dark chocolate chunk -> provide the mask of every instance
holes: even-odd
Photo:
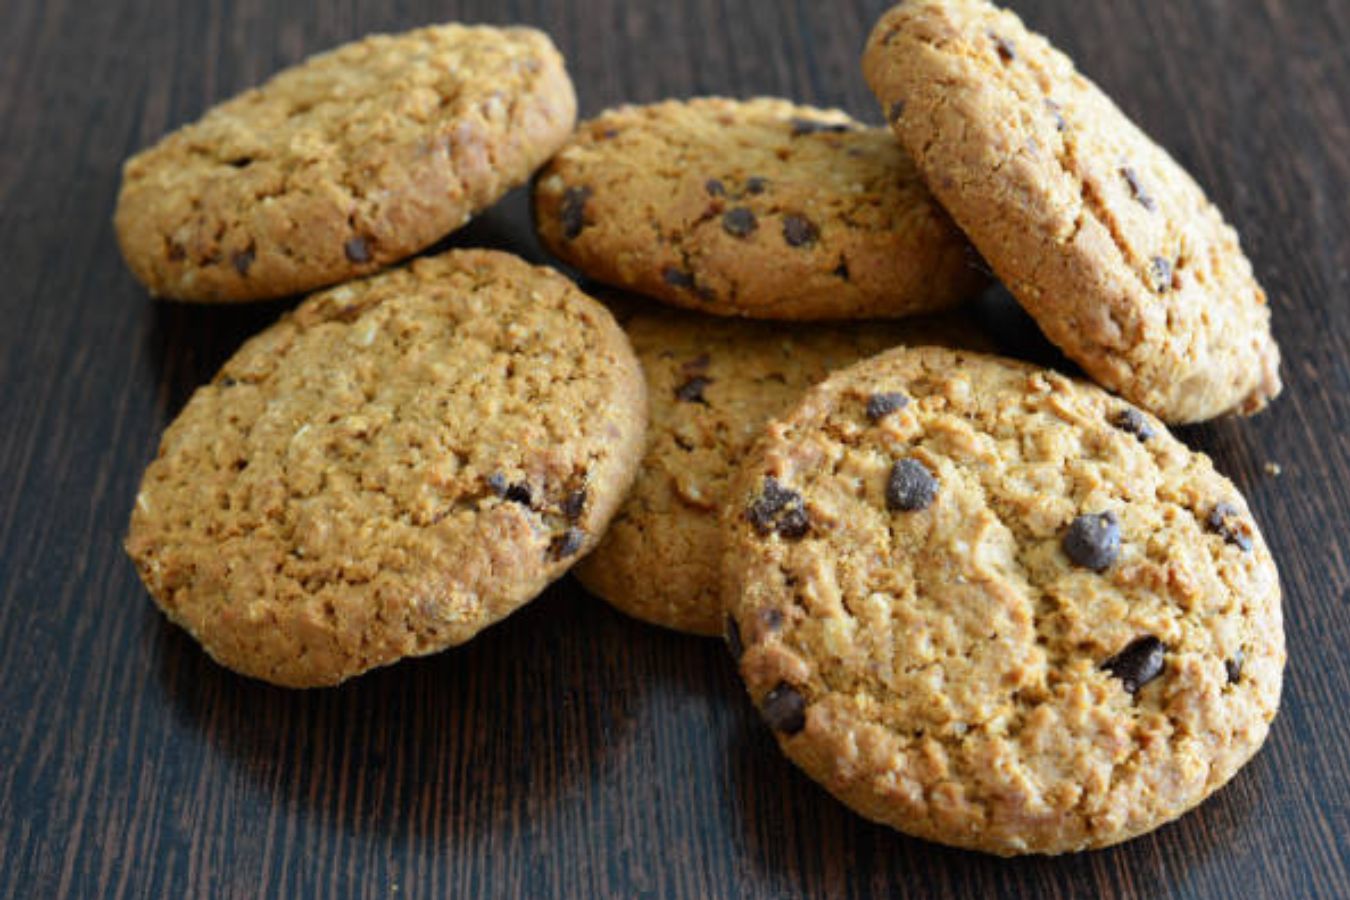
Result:
[[[1242,528],[1241,511],[1231,503],[1222,502],[1215,505],[1205,520],[1206,527],[1212,532],[1223,537],[1226,542],[1236,546],[1245,552],[1250,552],[1253,545],[1250,535]]]
[[[792,118],[791,123],[792,129],[791,133],[793,137],[816,133],[840,133],[852,130],[847,123],[829,123],[803,118]]]
[[[897,411],[905,408],[910,403],[908,396],[900,392],[886,392],[869,395],[866,404],[866,415],[871,421],[876,422]]]
[[[905,100],[897,100],[891,104],[888,110],[888,121],[893,122],[897,121],[903,116],[905,108]]]
[[[886,504],[889,510],[906,512],[921,511],[931,506],[937,495],[939,483],[935,477],[923,463],[913,459],[903,459],[894,464],[888,478],[885,492]]]
[[[1155,290],[1160,293],[1165,293],[1171,290],[1173,285],[1174,269],[1172,261],[1158,255],[1151,260],[1150,272]]]
[[[997,53],[1001,61],[1005,64],[1009,64],[1017,59],[1017,54],[1014,45],[1007,39],[990,31],[989,36],[993,42]]]
[[[582,547],[585,537],[585,533],[581,528],[569,527],[562,534],[555,537],[550,543],[549,552],[551,559],[560,560],[576,554]]]
[[[248,249],[235,253],[232,258],[232,262],[234,267],[240,276],[247,276],[249,270],[256,257],[256,252],[254,247],[250,246]]]
[[[757,218],[752,211],[744,207],[735,207],[725,213],[722,219],[723,230],[736,237],[746,237],[755,231],[758,226]]]
[[[726,195],[726,189],[724,184],[718,178],[708,179],[705,183],[705,190],[710,196],[719,197]]]
[[[588,491],[584,488],[570,492],[564,499],[560,506],[561,511],[568,520],[574,522],[578,520],[584,511],[588,496]]]
[[[509,485],[504,475],[499,472],[494,472],[487,477],[486,482],[490,490],[499,497],[505,497]]]
[[[1118,557],[1121,546],[1121,537],[1118,519],[1113,512],[1108,511],[1100,514],[1086,514],[1075,519],[1066,531],[1062,540],[1063,549],[1073,563],[1097,572],[1104,572]]]
[[[712,383],[711,379],[704,376],[693,376],[678,388],[675,393],[677,400],[688,403],[700,403],[708,405],[703,392],[708,385]]]
[[[1154,200],[1146,191],[1136,171],[1131,166],[1125,166],[1120,169],[1120,173],[1129,185],[1136,201],[1150,211],[1156,211],[1156,204]]]
[[[695,282],[693,276],[688,273],[673,267],[668,267],[663,270],[662,275],[664,281],[671,286],[682,289],[691,290],[695,287]]]
[[[816,242],[820,236],[817,226],[804,216],[794,214],[790,214],[784,217],[782,231],[784,239],[790,246],[797,247],[807,246]]]
[[[751,176],[745,183],[745,192],[752,195],[762,194],[768,188],[768,179],[758,176]]]
[[[1225,660],[1225,667],[1227,678],[1229,684],[1235,684],[1240,680],[1245,659],[1245,654],[1240,648],[1231,659]]]
[[[528,484],[523,482],[508,485],[505,490],[502,496],[508,501],[517,503],[528,507],[532,505],[532,493]]]
[[[1124,689],[1131,694],[1135,694],[1141,688],[1161,675],[1165,668],[1166,645],[1156,637],[1149,635],[1137,639],[1102,664],[1102,669],[1121,680]]]
[[[738,624],[732,615],[728,614],[725,620],[724,636],[729,651],[735,660],[739,660],[744,652],[744,648]]]
[[[841,260],[837,267],[833,270],[832,274],[837,277],[845,281],[850,281],[850,272],[846,260]]]
[[[1140,410],[1130,407],[1126,407],[1113,415],[1110,421],[1113,426],[1121,430],[1135,435],[1140,442],[1146,442],[1157,435]]]
[[[572,240],[579,236],[586,226],[585,215],[586,204],[593,193],[591,187],[569,187],[564,193],[560,209],[559,216],[565,239]]]
[[[747,518],[762,536],[776,531],[784,538],[799,539],[809,532],[810,524],[804,505],[804,500],[800,494],[781,485],[775,477],[765,477],[764,485],[760,496],[753,501],[747,510]]]
[[[772,729],[790,735],[798,734],[805,726],[806,700],[798,690],[785,682],[781,682],[766,695],[761,706],[761,713]]]
[[[365,237],[357,236],[346,241],[344,245],[344,252],[349,261],[359,264],[369,262],[371,258],[369,243]]]
[[[245,156],[232,159],[227,161],[227,164],[235,168],[244,168],[250,165],[253,161],[252,157]]]

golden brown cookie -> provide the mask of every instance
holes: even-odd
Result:
[[[217,107],[126,162],[114,223],[123,253],[135,276],[155,295],[195,301],[242,301],[302,292],[375,271],[434,243],[526,178],[563,143],[575,123],[575,97],[562,60],[546,35],[533,29],[476,27],[448,24],[395,35],[372,36],[309,59]]]
[[[1278,707],[1285,654],[1277,570],[1243,498],[1204,455],[1187,450],[1159,421],[1097,388],[1032,366],[978,354],[923,348],[893,350],[832,376],[765,433],[734,483],[727,508],[724,571],[730,642],[751,695],[789,757],[841,800],[866,817],[922,838],[1000,854],[1055,853],[1104,846],[1147,832],[1184,813],[1228,781],[1259,748]]]
[[[635,302],[620,305],[617,312],[646,374],[651,407],[646,454],[633,489],[597,548],[575,571],[583,585],[624,612],[654,624],[700,635],[716,635],[723,632],[724,614],[719,592],[721,545],[718,518],[735,466],[770,419],[788,409],[811,386],[833,371],[901,343],[975,347],[990,345],[973,321],[957,314],[917,317],[899,322],[866,322],[803,326],[706,317]]]
[[[641,454],[646,418],[645,384],[630,344],[607,310],[555,273],[496,251],[455,251],[314,295],[274,326],[246,343],[168,428],[139,489],[126,546],[154,600],[222,665],[288,687],[329,685],[405,656],[427,654],[467,640],[532,598],[593,546],[627,491]]]
[[[1270,331],[1270,307],[1234,232],[1191,177],[1043,38],[1028,31],[1018,17],[981,0],[911,0],[885,13],[873,32],[863,61],[867,80],[928,184],[996,272],[1050,338],[1097,381],[1172,423],[1188,423],[1230,413],[1255,414],[1280,392],[1279,351]]]
[[[540,238],[553,253],[592,278],[682,306],[713,314],[782,319],[894,317],[949,308],[982,286],[984,278],[970,263],[967,243],[927,191],[911,163],[884,129],[866,128],[843,113],[800,106],[773,99],[701,98],[613,109],[581,125],[575,137],[539,175],[534,192],[535,221]]]

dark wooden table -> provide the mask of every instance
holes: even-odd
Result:
[[[335,691],[285,692],[222,671],[154,610],[119,546],[138,480],[165,423],[244,338],[273,320],[287,303],[222,310],[152,303],[122,267],[109,223],[122,158],[226,96],[309,53],[366,33],[446,19],[529,22],[549,30],[567,55],[586,115],[616,103],[702,93],[786,95],[879,118],[857,70],[860,46],[883,1],[427,0],[272,3],[268,0],[6,0],[0,28],[0,816],[0,894],[8,897],[401,896],[959,896],[1177,895],[1201,897],[1349,896],[1350,763],[1350,239],[1350,4],[1342,0],[1126,0],[1114,3],[1016,2],[1020,12],[1064,47],[1203,182],[1236,224],[1271,294],[1289,389],[1266,415],[1184,430],[1249,496],[1283,571],[1290,657],[1283,707],[1265,750],[1227,789],[1182,821],[1123,847],[1069,858],[1002,861],[911,840],[856,818],[785,762],[745,698],[721,644],[662,632],[625,619],[565,580],[520,613],[463,648],[373,673]],[[455,239],[540,257],[519,191]],[[1011,350],[1039,355],[1035,334],[1014,320]]]

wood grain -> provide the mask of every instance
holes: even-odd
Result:
[[[700,93],[781,94],[878,118],[857,70],[861,45],[882,1],[419,0],[270,3],[265,0],[8,0],[0,36],[0,413],[0,894],[7,897],[498,896],[1089,896],[1350,897],[1350,715],[1350,396],[1350,5],[1340,0],[1123,0],[1117,3],[1016,2],[1015,7],[1068,51],[1198,177],[1237,224],[1272,297],[1289,389],[1267,415],[1183,431],[1247,492],[1283,570],[1291,657],[1283,710],[1266,749],[1223,793],[1178,823],[1117,849],[1063,859],[1002,861],[913,841],[854,817],[784,762],[744,697],[721,646],[636,625],[566,582],[463,649],[378,672],[337,690],[296,694],[225,673],[153,610],[119,546],[137,481],[164,424],[233,349],[288,305],[200,310],[150,302],[121,266],[109,224],[121,159],[168,129],[303,55],[365,33],[444,19],[529,22],[549,30],[567,54],[587,115],[610,104]],[[518,193],[455,239],[541,257]],[[1036,336],[1016,321],[1006,330],[1010,352],[1039,353]]]

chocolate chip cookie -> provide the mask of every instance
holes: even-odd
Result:
[[[574,570],[585,586],[624,612],[651,623],[701,635],[721,634],[725,617],[719,593],[721,542],[717,521],[734,468],[767,421],[786,410],[809,388],[832,371],[899,344],[939,343],[948,346],[981,347],[989,344],[971,320],[956,314],[917,317],[902,321],[845,323],[809,326],[764,323],[693,315],[631,300],[614,307],[634,346],[647,378],[652,413],[646,455],[633,489],[596,550]]]
[[[528,601],[591,549],[619,505],[641,457],[646,419],[645,385],[630,344],[608,311],[558,275],[502,253],[458,250],[317,294],[241,348],[170,424],[137,494],[126,546],[154,600],[220,663],[245,674],[290,687],[329,685],[402,657],[430,653],[465,641]]]
[[[546,35],[532,29],[476,27],[448,24],[390,36],[373,36],[314,57],[209,111],[202,119],[171,134],[126,162],[114,221],[122,251],[135,276],[155,295],[195,301],[242,301],[302,292],[372,272],[434,243],[521,182],[557,149],[575,125],[575,97],[561,58]]]
[[[861,815],[919,837],[999,854],[1054,853],[1104,846],[1147,832],[1182,814],[1227,782],[1261,745],[1278,706],[1285,655],[1277,569],[1242,496],[1205,456],[1188,450],[1156,419],[1091,385],[1023,364],[972,353],[924,348],[892,350],[831,377],[767,430],[734,482],[725,516],[724,588],[729,611],[728,638],[752,698],[791,759]]]
[[[541,240],[554,254],[593,278],[675,304],[714,314],[784,319],[893,317],[948,308],[980,287],[985,277],[972,266],[968,245],[925,188],[912,164],[884,129],[866,128],[843,113],[794,105],[782,100],[704,98],[614,109],[588,122],[537,178],[534,195],[535,222]]]
[[[1100,383],[1172,423],[1189,423],[1230,413],[1255,414],[1280,392],[1279,352],[1270,329],[1270,307],[1234,232],[1194,180],[1042,37],[1029,31],[1016,16],[981,0],[909,0],[884,15],[871,35],[864,61],[865,74],[897,134],[935,194],[1050,339]]]

